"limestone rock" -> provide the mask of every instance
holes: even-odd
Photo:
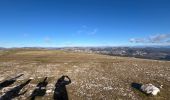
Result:
[[[141,86],[141,90],[147,94],[151,94],[155,96],[156,95],[160,92],[160,89],[151,84],[146,84]]]

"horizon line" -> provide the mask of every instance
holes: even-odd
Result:
[[[22,46],[10,47],[6,47],[0,46],[0,48],[8,49],[13,48],[92,48],[99,47],[97,48],[104,47],[170,47],[170,45],[135,45],[133,46],[57,46],[59,47],[55,46],[56,47],[53,46],[49,47],[51,46],[46,47],[48,46],[26,46],[20,47]]]

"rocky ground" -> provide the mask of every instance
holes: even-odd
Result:
[[[13,100],[25,100],[29,99],[32,92],[35,89],[36,85],[46,77],[48,77],[48,84],[46,88],[46,92],[45,96],[39,97],[38,96],[37,100],[51,100],[53,96],[53,92],[55,87],[55,84],[59,78],[63,75],[68,75],[71,79],[71,84],[67,85],[68,96],[70,100],[127,100],[141,100],[145,99],[152,100],[168,100],[170,97],[170,62],[166,61],[150,60],[139,59],[126,57],[120,57],[101,55],[96,54],[76,53],[67,52],[54,50],[10,50],[6,51],[0,51],[0,82],[11,78],[16,76],[20,74],[25,74],[16,80],[18,81],[13,84],[0,90],[0,95],[4,94],[12,88],[26,81],[31,78],[32,80],[29,84],[22,89],[22,91],[29,90],[25,94],[18,97]],[[163,84],[163,86],[160,93],[156,96],[149,96],[130,86],[133,83],[139,83],[143,84],[150,83],[158,87]]]

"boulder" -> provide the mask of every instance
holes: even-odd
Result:
[[[147,94],[151,94],[155,96],[156,95],[160,92],[160,89],[155,86],[151,84],[145,84],[141,86],[141,90]]]

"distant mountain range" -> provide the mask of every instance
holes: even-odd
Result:
[[[166,60],[170,61],[170,46],[163,47],[161,46],[157,46],[153,47],[155,46],[148,47],[140,46],[137,46],[133,47],[62,47],[58,48],[52,47],[30,47],[16,48],[7,48],[9,49],[35,49],[52,50],[61,50],[75,52],[79,52],[94,53],[106,55],[115,56],[119,56],[132,57],[148,59],[162,60]],[[4,48],[0,47],[0,50],[3,50],[8,49],[6,48]]]
[[[168,47],[75,47],[73,48],[62,48],[62,50],[70,51],[79,52],[95,53],[107,55],[116,56],[124,56],[131,57],[142,58],[147,59],[164,60],[169,60],[170,62],[170,48]]]
[[[3,50],[7,48],[0,47],[0,50]]]

